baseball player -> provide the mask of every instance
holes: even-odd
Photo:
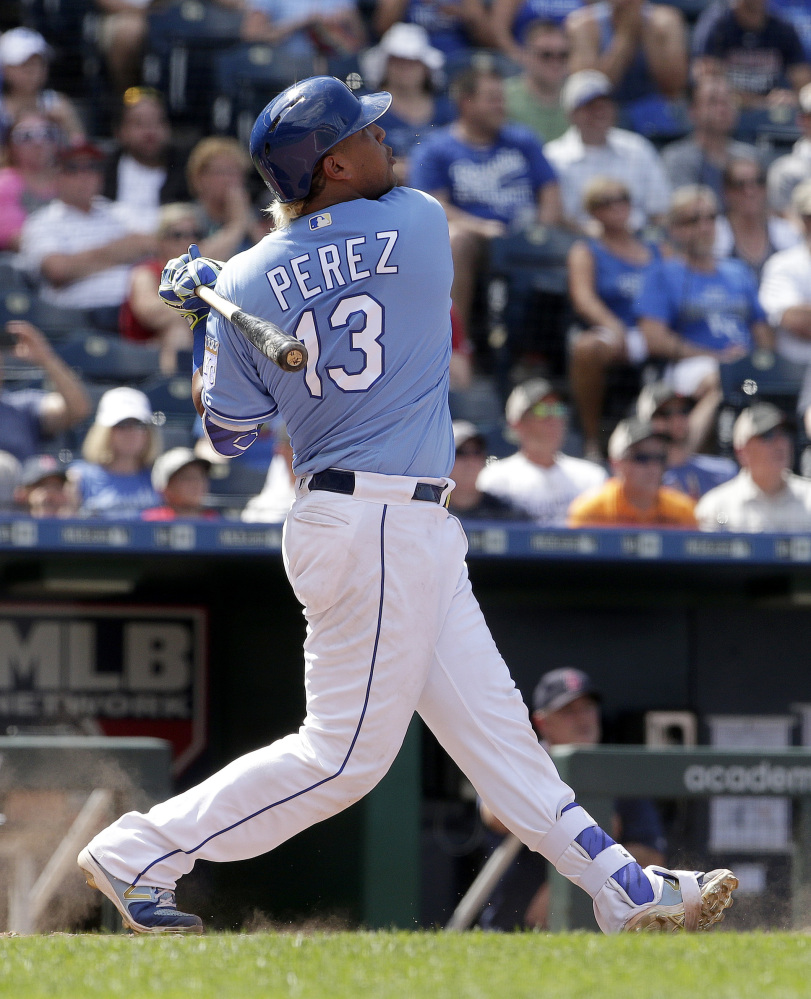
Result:
[[[454,449],[447,399],[451,340],[449,314],[452,273],[447,221],[440,204],[424,193],[394,185],[393,159],[376,120],[391,103],[385,92],[357,97],[336,78],[314,77],[292,86],[272,100],[256,121],[251,138],[253,162],[274,195],[275,232],[224,264],[189,256],[169,262],[162,297],[206,331],[201,392],[206,432],[215,450],[230,457],[251,444],[261,423],[281,413],[295,452],[296,498],[285,523],[283,546],[284,567],[306,616],[305,663],[306,717],[298,732],[236,760],[198,785],[142,814],[130,811],[96,836],[77,859],[89,882],[115,904],[129,928],[141,933],[202,932],[200,917],[176,909],[175,884],[198,860],[229,861],[255,857],[362,798],[387,773],[416,710],[504,825],[593,897],[596,920],[604,932],[644,929],[705,929],[722,918],[738,880],[726,869],[703,874],[641,867],[578,806],[533,732],[525,705],[491,637],[467,577],[465,533],[447,509]],[[304,374],[283,373],[224,319],[208,311],[193,289],[215,281],[218,292],[248,312],[273,321],[303,341],[310,355]]]

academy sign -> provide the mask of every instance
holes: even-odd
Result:
[[[0,732],[61,726],[119,736],[153,736],[167,739],[173,744],[174,770],[179,773],[201,751],[205,743],[206,699],[206,612],[200,608],[110,607],[0,604]]]
[[[804,795],[811,794],[811,766],[788,766],[772,764],[765,760],[753,766],[733,765],[695,765],[687,767],[684,773],[684,785],[690,792],[698,794],[759,794]]]

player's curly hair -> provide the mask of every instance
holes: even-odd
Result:
[[[309,213],[309,206],[314,198],[321,193],[325,185],[325,180],[322,170],[322,162],[320,159],[313,171],[309,192],[305,198],[285,203],[273,200],[266,210],[273,220],[275,230],[283,230],[288,228],[293,220]]]

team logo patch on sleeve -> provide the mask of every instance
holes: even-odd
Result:
[[[312,231],[332,225],[331,213],[322,213],[312,217],[309,221],[309,226]]]
[[[202,368],[202,376],[204,389],[209,390],[213,388],[215,384],[218,354],[218,339],[206,333],[205,340],[205,350]]]

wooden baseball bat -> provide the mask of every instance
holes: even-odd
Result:
[[[308,357],[305,345],[274,324],[242,310],[207,286],[200,286],[195,291],[196,296],[206,303],[230,322],[258,349],[282,369],[289,372],[295,372],[305,369]]]

